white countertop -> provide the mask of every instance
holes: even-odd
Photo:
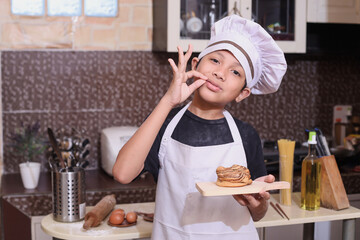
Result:
[[[97,227],[86,230],[82,228],[84,221],[82,221],[71,223],[66,223],[58,222],[53,220],[53,215],[49,214],[42,219],[41,225],[43,230],[48,234],[56,238],[63,239],[81,240],[83,239],[90,240],[94,239],[111,240],[141,238],[150,237],[152,232],[152,223],[145,221],[139,215],[136,225],[128,227],[112,227],[107,224],[108,217]],[[140,203],[126,204],[116,205],[116,208],[121,208],[125,210],[125,212],[136,211],[148,213],[153,213],[154,211],[155,205],[154,201],[149,203]],[[91,207],[87,207],[86,212],[90,211]]]
[[[319,210],[313,211],[307,211],[300,208],[300,201],[301,197],[299,192],[297,192],[292,194],[292,205],[290,206],[280,205],[283,210],[289,218],[290,220],[283,218],[269,205],[269,208],[264,218],[254,224],[257,228],[264,227],[279,226],[297,224],[311,223],[315,222],[328,221],[349,219],[360,218],[360,209],[350,206],[349,208],[341,210],[334,210],[321,207]],[[270,201],[274,203],[279,203],[279,194],[272,194]]]
[[[143,220],[142,217],[138,217],[137,225],[123,228],[112,227],[107,224],[108,218],[105,219],[100,226],[87,230],[87,231],[82,228],[84,221],[81,221],[73,223],[65,223],[57,222],[53,220],[52,214],[48,214],[41,222],[42,228],[45,232],[54,237],[62,239],[84,239],[88,240],[97,239],[107,240],[145,238],[151,236],[152,228],[152,223]],[[300,193],[292,193],[292,205],[288,206],[280,205],[290,219],[282,218],[270,205],[266,214],[262,220],[255,223],[255,227],[259,228],[264,227],[278,226],[326,221],[360,218],[360,209],[353,207],[339,211],[323,208],[316,211],[308,211],[300,209]],[[142,203],[124,204],[116,205],[116,208],[123,208],[126,212],[135,211],[150,213],[154,213],[155,203],[150,201],[149,203]],[[275,202],[273,203],[279,202],[279,194],[273,194],[270,201]],[[92,207],[87,207],[87,213],[91,208]]]

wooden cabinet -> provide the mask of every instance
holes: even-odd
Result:
[[[31,217],[31,239],[34,240],[52,240],[53,238],[42,230],[41,225],[41,220],[45,217],[43,216],[33,216],[35,217]]]
[[[340,1],[334,0],[308,0],[307,13],[307,22],[320,23],[343,23],[360,24],[360,0],[344,0]]]
[[[158,0],[154,2],[153,16],[154,14],[153,42],[153,50],[158,51],[177,52],[177,46],[180,45],[183,49],[187,49],[189,42],[194,46],[194,52],[200,52],[205,48],[210,37],[210,27],[212,23],[230,14],[238,14],[248,19],[252,19],[260,24],[272,35],[284,52],[291,53],[304,53],[306,50],[306,1],[300,0],[170,0]],[[273,29],[271,25],[275,25],[276,33]],[[281,25],[277,30],[276,25],[280,23]]]

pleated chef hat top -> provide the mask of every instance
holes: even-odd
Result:
[[[252,21],[243,18],[237,15],[231,15],[216,22],[211,29],[211,38],[206,48],[200,53],[199,58],[200,59],[207,54],[219,50],[227,50],[232,53],[242,66],[245,72],[247,85],[253,94],[269,94],[277,91],[280,85],[287,68],[287,64],[283,52],[278,46],[271,36],[258,24]]]

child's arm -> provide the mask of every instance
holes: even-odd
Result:
[[[238,195],[234,195],[235,200],[239,202],[242,206],[247,206],[254,221],[258,221],[262,219],[265,215],[268,209],[268,201],[270,198],[270,193],[264,191],[257,194],[250,194]],[[270,174],[265,176],[255,179],[255,181],[259,181],[268,182],[270,183],[275,181],[275,177]]]
[[[190,44],[185,56],[180,46],[178,49],[178,66],[171,58],[169,61],[173,71],[173,78],[168,90],[153,111],[143,123],[136,132],[122,148],[119,152],[113,170],[113,175],[116,180],[124,184],[131,182],[143,169],[145,160],[158,133],[167,116],[173,107],[183,102],[198,88],[205,83],[206,77],[200,73],[194,70],[186,72],[187,63],[191,56],[192,52],[192,48]],[[186,81],[194,77],[195,78],[194,83],[187,85]]]

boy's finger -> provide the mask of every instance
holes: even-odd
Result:
[[[270,174],[266,176],[265,182],[271,183],[275,181],[275,177],[271,174]]]
[[[193,83],[188,86],[191,93],[192,93],[198,88],[203,85],[206,81],[201,79],[194,81]]]
[[[258,202],[262,199],[258,198],[260,199],[257,199],[256,196],[249,194],[245,194],[243,195],[244,197],[250,205],[255,206],[259,204]]]
[[[265,192],[260,192],[259,195],[260,197],[266,200],[269,200],[270,198],[270,194],[271,193],[267,192],[263,191]]]
[[[192,54],[192,46],[193,45],[189,44],[188,49],[185,55],[185,59],[184,59],[186,62],[187,63],[190,58]]]
[[[247,206],[248,204],[247,200],[245,199],[244,198],[242,195],[233,195],[234,199],[241,205],[243,206]]]
[[[168,61],[170,64],[172,68],[173,72],[179,71],[178,70],[178,69],[173,59],[169,58]]]
[[[196,77],[200,78],[204,80],[207,80],[208,78],[206,76],[199,72],[194,70],[190,70],[192,71],[188,71],[187,74],[186,72],[188,80],[189,78]]]
[[[184,60],[184,56],[183,49],[180,47],[182,46],[177,46],[178,52],[178,67],[181,71],[182,69],[183,64],[184,66],[183,62]]]

